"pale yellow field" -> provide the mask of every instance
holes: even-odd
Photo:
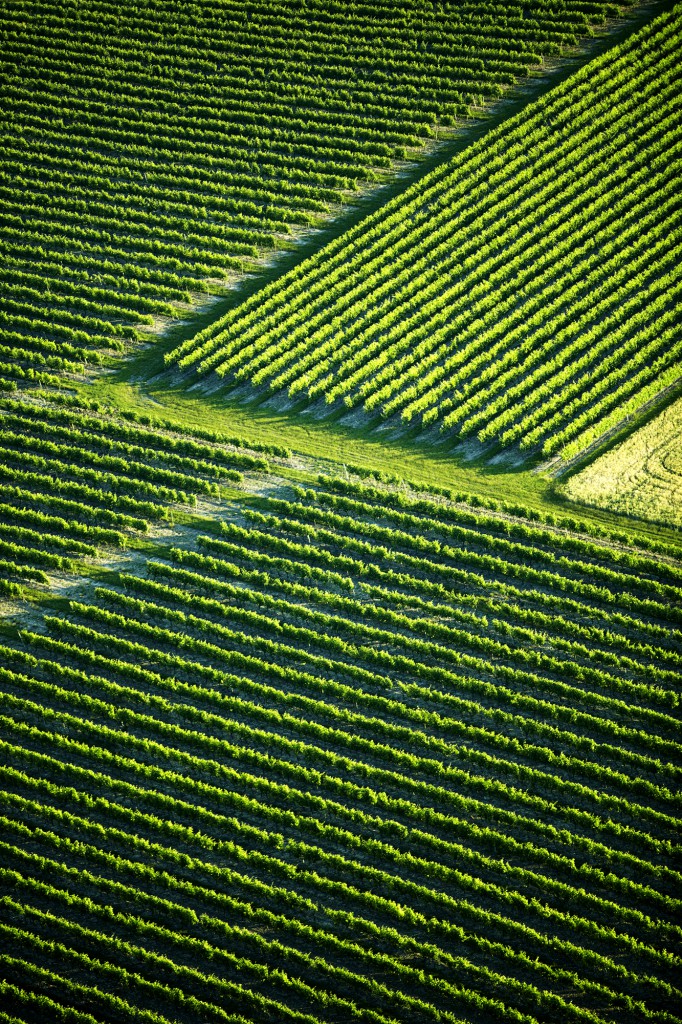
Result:
[[[666,524],[682,527],[682,397],[646,425],[567,482],[563,492],[573,500]]]

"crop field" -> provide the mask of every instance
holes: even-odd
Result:
[[[566,493],[572,500],[594,504],[616,511],[682,527],[682,398],[678,400],[622,443],[601,457],[568,481]]]
[[[103,0],[0,0],[0,90],[4,114],[0,184],[0,1024],[682,1024],[681,686],[682,568],[679,377],[680,9],[663,2],[633,7],[589,0],[466,3],[198,0],[187,5]]]
[[[4,0],[0,5],[0,103],[4,112],[0,172],[0,372],[10,380],[51,382],[54,370],[74,374],[128,348],[157,318],[178,315],[205,292],[220,292],[235,274],[256,269],[312,227],[324,223],[360,188],[383,178],[396,163],[419,151],[473,107],[495,99],[546,57],[570,46],[615,8],[605,2],[534,2],[522,10],[494,0],[478,5],[448,5],[448,13],[429,11],[415,0],[369,4],[277,2],[176,4],[168,1],[129,4],[107,0]]]
[[[572,455],[679,375],[682,342],[677,307],[681,279],[679,203],[682,127],[678,74],[680,10],[661,17],[425,178],[372,217],[165,357],[171,365],[298,396],[424,426],[432,424],[459,437],[519,445],[523,451]]]
[[[669,604],[680,593],[682,562],[662,565],[655,557],[460,501],[443,503],[328,477],[313,487],[288,486],[278,498],[242,498],[231,517],[186,547],[168,549],[43,619],[3,648],[1,740],[6,757],[3,877],[8,886],[0,928],[19,956],[7,958],[12,976],[45,992],[51,979],[68,977],[68,1004],[122,1014],[151,1003],[160,1020],[178,1020],[178,986],[191,1019],[220,1020],[222,1005],[274,1020],[602,1020],[594,1010],[605,1002],[628,1019],[665,1020],[681,996],[670,957],[679,939],[679,866],[672,855],[678,772],[664,766],[676,753],[681,608]],[[6,996],[24,1008],[15,986]]]

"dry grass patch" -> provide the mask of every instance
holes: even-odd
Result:
[[[568,497],[579,502],[673,526],[682,527],[682,397],[639,430],[567,482],[565,492]]]

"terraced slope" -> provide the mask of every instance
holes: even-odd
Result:
[[[244,383],[336,408],[360,409],[401,425],[435,426],[450,436],[518,446],[525,452],[573,454],[680,375],[682,335],[677,312],[682,281],[679,182],[682,171],[682,124],[679,82],[681,12],[677,7],[603,55],[303,264],[259,292],[168,356],[168,363],[215,382]]]
[[[207,0],[190,3],[102,0],[4,0],[0,5],[0,104],[4,114],[0,137],[0,374],[17,383],[77,372],[126,348],[155,317],[173,315],[205,290],[220,291],[230,275],[262,266],[262,261],[312,225],[328,220],[359,186],[368,185],[477,104],[496,97],[546,55],[560,52],[617,10],[610,2],[531,0],[520,9],[495,0],[476,5],[446,4],[430,9],[415,0],[361,4]]]
[[[233,522],[199,537],[197,550],[170,549],[148,560],[145,571],[120,575],[2,645],[0,740],[2,751],[2,994],[5,1019],[178,1022],[467,1021],[534,1022],[679,1021],[680,993],[674,953],[679,941],[680,862],[674,824],[679,813],[679,690],[682,563],[487,510],[324,479],[314,488],[293,487],[279,498],[238,502]]]

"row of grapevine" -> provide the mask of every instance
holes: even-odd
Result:
[[[195,548],[170,548],[2,642],[0,678],[0,772],[3,787],[0,928],[11,951],[1,970],[9,1005],[19,1020],[43,999],[48,1013],[92,1020],[322,1021],[587,1022],[678,1020],[679,886],[682,870],[675,834],[679,811],[679,689],[682,565],[673,547],[665,557],[592,534],[458,500],[321,477],[315,486],[278,488],[277,496],[234,498],[231,521],[197,536]]]
[[[611,3],[535,2],[523,10],[490,0],[482,7],[426,9],[414,0],[366,5],[322,4],[310,9],[290,0],[273,10],[270,3],[197,4],[187,9],[145,2],[122,8],[113,2],[60,0],[47,4],[6,4],[1,17],[0,95],[7,115],[0,133],[3,155],[0,170],[0,375],[13,387],[75,375],[129,347],[159,316],[175,316],[202,292],[221,289],[233,274],[260,269],[264,257],[287,248],[302,230],[327,221],[359,186],[376,181],[476,105],[499,96],[546,55],[564,51],[614,11]]]
[[[19,397],[0,397],[0,559],[4,593],[16,593],[21,581],[48,582],[50,570],[76,573],[84,560],[100,558],[103,548],[124,548],[132,534],[148,532],[149,526],[172,518],[173,506],[196,506],[198,498],[214,499],[242,480],[244,472],[267,472],[269,455],[287,458],[287,450],[278,446],[258,453],[238,439],[198,432],[193,437],[181,434],[168,423],[151,422],[148,417],[129,416],[127,421],[96,409],[97,403],[82,402],[64,395],[39,391]]]
[[[286,275],[168,354],[167,364],[194,371],[323,402],[330,410],[356,407],[404,425],[432,426],[457,437],[520,445],[522,451],[571,454],[678,377],[682,341],[676,309],[680,291],[680,220],[677,183],[680,175],[679,12],[668,12],[596,60]]]

